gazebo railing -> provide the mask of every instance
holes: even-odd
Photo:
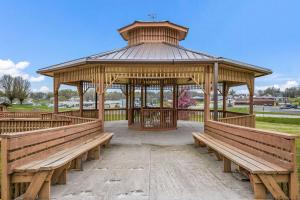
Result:
[[[2,111],[0,113],[0,118],[41,118],[41,115],[47,112],[41,112],[35,111],[27,112],[21,111],[23,112],[17,111],[19,112]]]
[[[72,124],[71,120],[67,119],[44,119],[46,120],[40,119],[11,119],[7,118],[5,119],[1,119],[0,122],[0,134],[18,132],[30,131],[35,130],[49,128],[65,126]]]
[[[75,110],[59,112],[59,115],[55,118],[53,118],[53,113],[35,112],[0,112],[0,119],[11,118],[29,118],[56,119],[60,116],[59,120],[62,119],[71,120],[71,123],[74,124],[81,123],[87,119],[94,119],[98,118],[98,110],[94,109],[85,109],[82,113],[82,117],[80,117],[80,110]],[[109,108],[105,110],[105,121],[129,120],[129,124],[140,124],[141,120],[141,108],[135,108],[127,111],[126,108]],[[255,127],[255,116],[250,115],[245,113],[240,113],[228,111],[224,113],[221,109],[218,112],[218,120],[223,122],[233,124],[250,127]],[[179,108],[173,116],[177,116],[177,120],[191,121],[200,122],[204,122],[204,109],[185,109]],[[153,111],[154,108],[146,108],[144,114],[153,116],[153,117],[157,116],[160,111]],[[214,111],[210,109],[210,116],[212,120]],[[145,127],[149,126],[149,118],[148,121],[145,121]],[[167,115],[169,114],[165,113],[166,119],[168,119]],[[169,124],[164,125],[169,128],[170,124]],[[158,124],[153,122],[156,120],[152,119],[153,124]],[[158,107],[154,109],[159,109]],[[66,116],[64,119],[63,116]],[[69,119],[67,116],[70,116]]]
[[[94,118],[89,118],[73,116],[61,114],[47,113],[48,114],[44,114],[42,118],[44,120],[50,119],[59,120],[68,120],[72,123],[70,124],[77,124],[89,122],[97,120]]]
[[[125,108],[108,108],[110,109],[105,109],[105,121],[110,121],[123,120],[127,120],[127,109]]]
[[[241,116],[237,116],[224,118],[220,118],[218,121],[225,123],[236,125],[247,127],[255,128],[255,115],[243,115]]]
[[[145,109],[142,109],[141,111],[142,115],[142,119],[141,128],[144,129],[168,129],[172,129],[176,128],[176,110],[171,108],[161,108],[163,109],[157,108],[153,108],[147,109],[149,108]]]

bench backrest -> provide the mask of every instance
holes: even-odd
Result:
[[[290,135],[288,134],[269,131],[245,127],[208,120],[205,124],[204,132],[215,138],[233,146],[234,146],[251,154],[259,157],[272,163],[274,163],[286,169],[293,171],[295,168],[296,163],[295,136]]]
[[[95,121],[80,124],[72,125],[61,127],[38,130],[25,132],[7,134],[1,135],[1,145],[2,167],[4,166],[7,174],[12,173],[13,169],[18,166],[26,164],[39,159],[47,157],[57,152],[84,142],[89,139],[101,133],[101,124],[99,120],[93,120]]]

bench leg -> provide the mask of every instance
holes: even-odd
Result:
[[[52,184],[66,184],[67,180],[67,171],[70,166],[71,163],[68,163],[68,164],[59,168],[55,170],[52,176],[52,181],[51,179]]]
[[[84,162],[87,160],[88,156],[88,152],[84,153],[81,157],[81,161]]]
[[[50,196],[50,189],[48,188],[50,183],[50,181],[53,171],[42,171],[34,174],[32,179],[24,195],[24,200],[32,200],[36,199],[37,195],[40,194],[41,188],[42,190],[42,196],[47,196],[46,194],[48,191]],[[49,183],[45,185],[44,185],[47,181]]]
[[[212,148],[208,147],[207,146],[208,153],[213,153],[214,151]]]
[[[278,184],[274,177],[271,175],[261,174],[256,175],[259,177],[261,181],[267,189],[272,195],[275,198],[273,199],[277,199],[288,200],[289,199],[285,194],[281,188]]]
[[[70,169],[81,171],[83,171],[82,161],[82,157],[81,156],[77,158],[72,161],[71,164]]]
[[[39,193],[38,199],[41,200],[50,200],[50,188],[51,186],[50,181],[45,181]]]
[[[110,142],[112,138],[109,138],[103,145],[103,147],[109,147],[110,143]]]
[[[289,198],[293,200],[296,200],[297,199],[299,194],[298,193],[298,176],[297,172],[293,172],[290,174],[289,181]]]
[[[250,179],[252,183],[252,187],[254,192],[254,199],[266,199],[267,197],[267,190],[263,183],[261,183],[257,182],[258,178],[256,175],[252,174]]]
[[[224,160],[223,159],[222,154],[221,156],[218,152],[214,151],[213,151],[218,161]]]
[[[227,173],[231,172],[231,160],[230,160],[225,157],[223,157],[223,160],[224,172]]]
[[[96,147],[88,152],[87,159],[88,160],[99,160],[100,158],[100,145]]]

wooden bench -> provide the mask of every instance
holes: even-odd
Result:
[[[235,163],[239,168],[238,170],[249,177],[252,187],[253,187],[255,199],[266,199],[267,195],[267,191],[269,191],[275,199],[297,199],[298,195],[298,182],[297,173],[296,152],[295,141],[296,137],[288,134],[267,131],[233,125],[209,120],[204,124],[204,133],[192,133],[196,144],[203,147],[207,147],[209,151],[214,153],[218,160],[223,160],[224,172],[231,172],[231,162]]]
[[[50,199],[50,184],[67,184],[67,172],[72,169],[77,170],[82,170],[82,162],[88,160],[100,159],[100,147],[108,145],[113,135],[112,133],[101,133],[101,124],[99,120],[94,120],[96,121],[62,127],[16,133],[1,135],[1,147],[2,173],[1,186],[2,200],[15,199],[13,198],[26,199]]]

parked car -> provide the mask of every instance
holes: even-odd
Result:
[[[287,104],[282,106],[281,105],[280,109],[296,109],[299,107],[296,105]]]

